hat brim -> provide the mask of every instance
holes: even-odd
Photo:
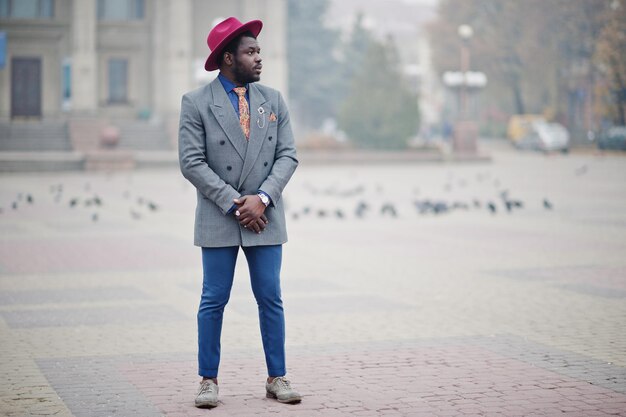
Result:
[[[249,31],[255,36],[256,38],[261,31],[263,24],[261,20],[253,20],[244,24],[232,32],[221,41],[215,49],[211,51],[205,63],[204,67],[206,71],[213,71],[218,69],[217,61],[224,47],[233,39],[240,34]]]

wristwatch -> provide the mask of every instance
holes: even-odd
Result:
[[[259,193],[256,195],[258,195],[262,202],[266,207],[269,206],[270,202],[270,201],[267,195],[263,193]]]

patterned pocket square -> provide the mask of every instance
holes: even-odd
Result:
[[[271,113],[270,113],[269,117],[269,121],[272,122],[273,122],[277,121],[277,117],[273,112]]]

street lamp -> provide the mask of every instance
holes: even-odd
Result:
[[[469,41],[473,35],[473,30],[470,25],[463,24],[458,27],[457,32],[462,40],[461,45],[460,67],[463,74],[467,74],[470,68]],[[460,120],[467,119],[467,85],[463,83],[460,90]]]
[[[474,32],[471,26],[465,24],[459,26],[457,32],[462,41],[460,52],[460,71],[451,71],[443,73],[443,80],[444,84],[453,90],[458,90],[459,104],[458,115],[454,130],[453,147],[454,153],[475,154],[477,150],[476,144],[478,135],[478,129],[476,123],[472,120],[468,107],[468,96],[470,91],[485,87],[487,83],[487,78],[485,74],[481,72],[470,71],[470,61],[469,42]]]

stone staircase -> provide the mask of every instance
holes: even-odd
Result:
[[[167,128],[161,123],[154,123],[143,121],[112,121],[112,124],[120,129],[120,141],[118,147],[119,149],[140,151],[170,151],[174,150],[171,142],[169,138]]]
[[[72,147],[68,133],[67,123],[63,121],[44,121],[36,122],[31,121],[27,122],[4,122],[0,123],[0,152],[45,152],[49,151],[64,152],[71,151]]]
[[[92,116],[71,118],[67,121],[0,121],[0,172],[29,172],[84,170],[126,170],[136,168],[177,166],[178,162],[175,143],[169,137],[176,133],[171,131],[178,126],[170,121],[161,123],[133,120],[107,120]],[[107,125],[119,128],[120,138],[119,144],[113,148],[104,148],[101,143],[101,132]]]

